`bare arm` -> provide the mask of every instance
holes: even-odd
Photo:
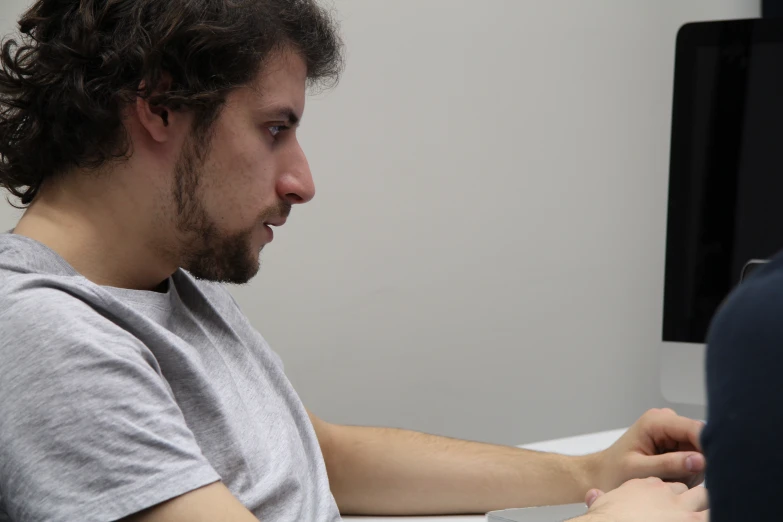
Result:
[[[385,515],[413,515],[483,513],[495,509],[582,501],[589,488],[588,479],[592,462],[591,457],[572,457],[521,450],[517,448],[463,441],[403,430],[332,425],[311,416],[323,451],[332,490],[342,514]]]
[[[121,522],[258,522],[257,518],[240,503],[222,483],[216,482],[185,494],[126,518]]]

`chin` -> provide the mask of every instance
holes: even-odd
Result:
[[[198,279],[231,284],[244,284],[251,280],[258,272],[260,268],[260,251],[250,247],[250,243],[246,241],[240,241],[235,237],[233,241],[224,241],[219,248],[202,249],[195,255],[190,255],[189,262],[184,268],[190,271],[192,275]]]

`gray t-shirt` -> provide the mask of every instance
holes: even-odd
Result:
[[[282,364],[221,285],[198,281],[181,269],[169,279],[166,293],[112,288],[92,284],[49,248],[27,237],[0,233],[0,522],[77,521],[113,521],[219,480],[261,521],[336,521],[341,518],[330,490],[321,450],[305,409],[283,371]]]

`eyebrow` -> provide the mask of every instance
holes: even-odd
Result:
[[[301,117],[297,115],[295,111],[291,108],[287,106],[276,107],[268,108],[266,112],[271,115],[272,119],[277,119],[285,121],[288,126],[296,126],[301,122]]]

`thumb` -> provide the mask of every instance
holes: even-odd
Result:
[[[648,477],[653,476],[665,479],[679,479],[703,472],[705,468],[705,460],[703,455],[697,452],[673,452],[660,455],[643,457],[639,460],[635,471],[641,476]]]
[[[586,495],[585,499],[585,503],[589,509],[593,504],[600,496],[604,495],[603,491],[596,489],[591,489]]]

